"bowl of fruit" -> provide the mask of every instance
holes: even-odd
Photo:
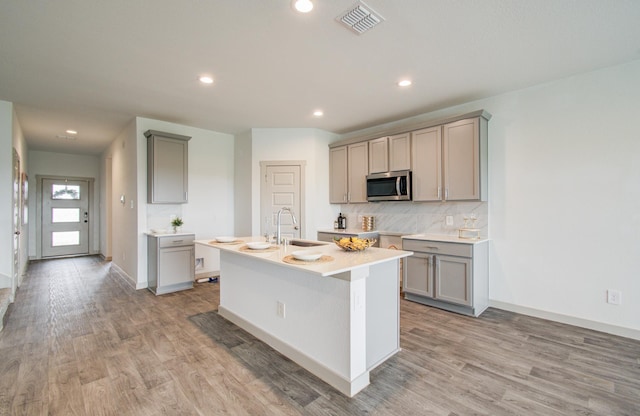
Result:
[[[339,247],[346,251],[362,251],[376,243],[376,239],[367,239],[355,237],[344,237],[340,238],[335,238],[334,243]]]

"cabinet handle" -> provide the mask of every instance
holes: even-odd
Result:
[[[449,199],[448,198],[448,188],[445,188],[445,200]]]
[[[437,199],[440,199],[441,197],[441,187],[438,187],[437,190]]]
[[[432,246],[427,246],[426,248],[433,250],[438,250],[439,248],[440,247]]]
[[[174,240],[171,242],[176,243],[180,243],[184,241],[185,240]]]

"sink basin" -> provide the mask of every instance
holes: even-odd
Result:
[[[327,243],[320,242],[316,241],[300,240],[292,240],[288,243],[293,246],[306,247],[313,247],[317,246],[326,245]]]

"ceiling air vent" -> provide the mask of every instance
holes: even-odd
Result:
[[[362,34],[382,22],[385,19],[363,2],[361,0],[335,19],[341,23],[349,29],[358,34]]]

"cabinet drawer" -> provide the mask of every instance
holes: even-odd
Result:
[[[183,236],[165,237],[159,237],[159,245],[161,248],[168,247],[189,246],[194,244],[194,240],[195,236],[193,235],[181,235]]]
[[[469,244],[463,244],[444,242],[425,240],[421,240],[403,239],[403,249],[409,251],[422,252],[472,258],[473,247]]]

